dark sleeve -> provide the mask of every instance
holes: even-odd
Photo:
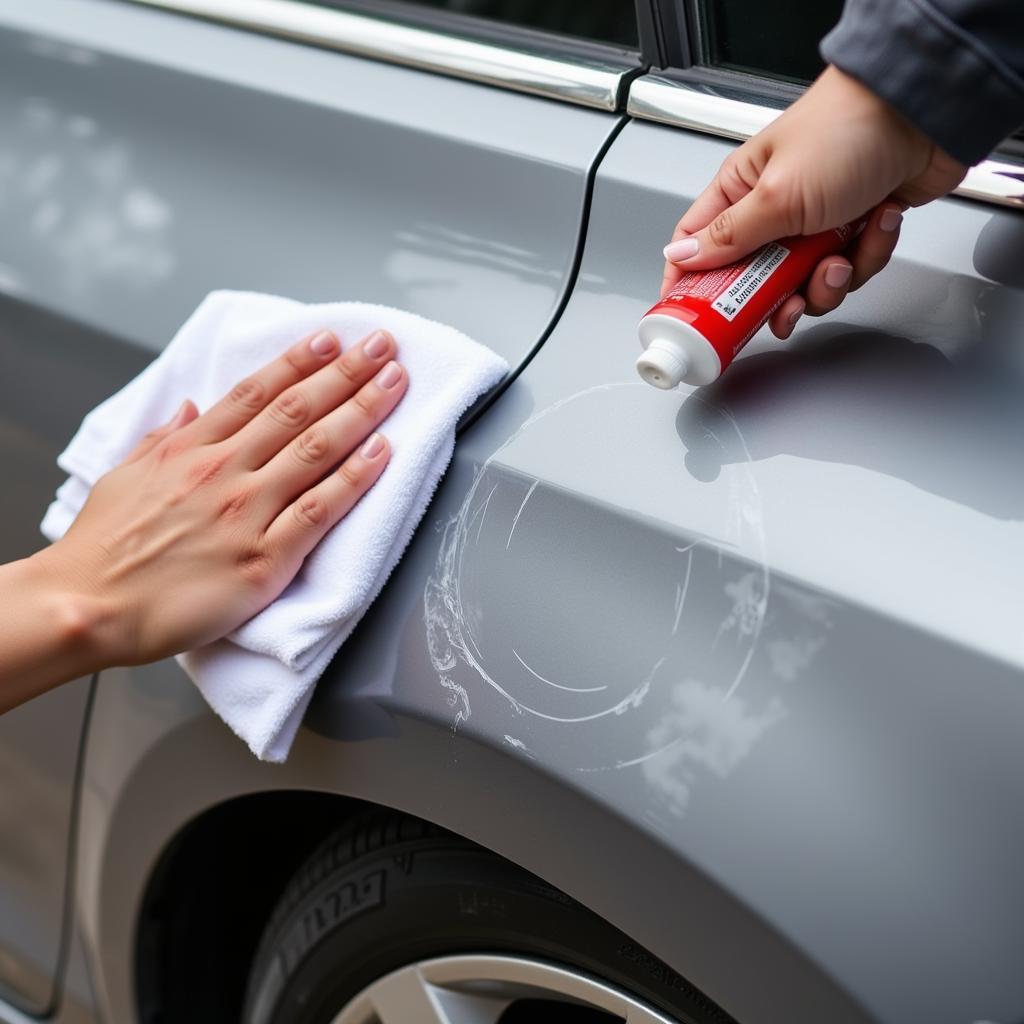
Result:
[[[940,147],[965,164],[975,164],[1024,121],[1024,2],[1020,0],[846,0],[841,20],[820,44],[823,58],[864,83],[929,136]]]

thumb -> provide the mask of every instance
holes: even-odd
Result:
[[[720,211],[706,226],[670,244],[665,251],[666,259],[684,271],[706,269],[723,266],[746,256],[768,242],[799,232],[799,217],[774,197],[767,195],[761,187],[757,186],[733,204]]]
[[[137,461],[150,451],[157,443],[165,437],[188,424],[198,416],[198,409],[191,400],[186,399],[178,409],[172,419],[165,424],[147,433],[121,464],[125,465]]]

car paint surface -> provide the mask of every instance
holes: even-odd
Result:
[[[515,366],[542,336],[564,291],[577,246],[587,171],[619,117],[282,42],[116,2],[49,0],[36,4],[0,4],[0,286],[2,297],[3,455],[8,478],[3,557],[23,557],[42,544],[36,523],[62,477],[54,462],[85,412],[140,371],[208,291],[218,287],[274,291],[308,301],[353,297],[396,305],[457,325],[492,346]],[[76,684],[0,721],[0,755],[36,794],[33,816],[13,797],[0,812],[5,839],[0,876],[10,878],[4,896],[39,907],[29,925],[21,902],[0,919],[0,976],[23,1009],[42,1012],[55,994],[49,981],[60,956],[66,847],[86,684]],[[49,724],[52,744],[26,742]]]
[[[173,663],[101,674],[83,776],[76,919],[93,959],[98,1004],[110,1020],[133,1019],[132,958],[138,904],[159,855],[178,830],[204,810],[242,793],[291,788],[325,789],[405,809],[460,832],[548,879],[626,931],[745,1024],[966,1024],[1017,1021],[1024,1010],[1020,865],[1024,845],[1019,730],[1024,700],[1018,569],[1024,549],[1024,484],[1020,469],[1024,224],[1019,215],[953,199],[908,214],[894,265],[820,324],[804,323],[785,347],[762,333],[715,387],[659,393],[634,377],[635,323],[655,297],[664,236],[731,147],[697,135],[632,121],[615,139],[598,167],[579,274],[553,334],[494,406],[462,436],[452,468],[398,572],[324,677],[289,762],[281,769],[258,764],[210,713]],[[493,289],[444,307],[468,331],[493,319]],[[508,330],[522,354],[540,337],[546,313]],[[170,288],[152,287],[148,306],[172,323],[180,300]],[[487,91],[452,100],[470,106],[501,94]]]

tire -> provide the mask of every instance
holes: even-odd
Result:
[[[582,972],[641,999],[683,1024],[733,1024],[732,1019],[659,960],[565,894],[488,851],[426,822],[390,811],[372,811],[355,817],[318,848],[288,885],[266,929],[250,975],[243,1020],[247,1024],[329,1024],[348,1002],[378,979],[407,964],[454,954],[481,953],[527,956]]]

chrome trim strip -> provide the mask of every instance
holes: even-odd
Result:
[[[334,9],[319,7],[296,0],[131,0],[137,4],[200,17],[259,32],[416,68],[450,75],[503,88],[608,111],[615,111],[625,70],[597,62],[571,61],[518,51]]]
[[[731,139],[746,140],[777,117],[782,111],[769,107],[705,93],[681,83],[654,75],[647,75],[632,81],[626,112],[635,117]],[[1024,166],[988,158],[971,168],[955,195],[1024,210]]]

